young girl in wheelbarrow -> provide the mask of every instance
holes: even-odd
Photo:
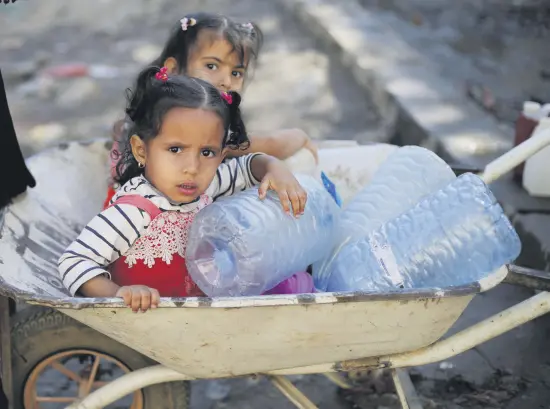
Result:
[[[248,72],[256,62],[261,48],[263,39],[261,29],[252,23],[238,23],[222,15],[207,13],[193,13],[182,18],[172,31],[160,56],[151,65],[165,67],[169,74],[181,74],[202,79],[210,83],[223,92],[242,92]],[[298,129],[286,129],[270,132],[249,134],[249,143],[228,153],[228,157],[236,157],[255,152],[262,152],[284,160],[303,148],[309,149],[316,158],[317,155],[316,147],[305,133]],[[115,140],[126,134],[130,125],[127,120],[116,125]],[[113,165],[113,174],[118,155],[118,145],[116,141],[112,151]],[[115,192],[111,186],[105,201],[106,207]],[[119,187],[115,181],[114,188]]]
[[[141,73],[126,111],[132,122],[128,143],[122,144],[122,155],[117,166],[118,173],[117,180],[121,185],[110,206],[93,219],[59,259],[59,270],[64,284],[73,295],[79,293],[88,297],[121,297],[135,312],[157,307],[160,296],[179,297],[203,295],[188,275],[184,259],[188,229],[196,213],[218,197],[230,195],[258,184],[260,200],[270,188],[278,193],[284,210],[298,216],[303,213],[306,202],[306,193],[283,163],[267,154],[252,154],[222,162],[229,152],[245,147],[249,144],[239,110],[240,96],[236,92],[222,93],[208,83],[194,78],[169,76],[166,69],[148,68]]]

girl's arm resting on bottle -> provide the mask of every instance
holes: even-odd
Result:
[[[260,199],[264,199],[268,190],[274,190],[278,194],[285,212],[290,214],[290,204],[292,204],[293,215],[298,216],[303,213],[307,199],[307,195],[296,179],[284,163],[277,159],[268,155],[256,153],[228,160],[219,167],[212,183],[205,193],[215,200],[222,196],[229,196],[256,185],[260,184],[259,191]]]
[[[254,132],[249,135],[250,143],[249,149],[241,150],[232,150],[228,153],[233,157],[242,156],[251,153],[264,153],[275,157],[282,160],[289,158],[303,148],[309,149],[318,161],[317,150],[315,145],[304,131],[300,129],[284,129],[271,132]]]
[[[63,283],[73,296],[79,291],[87,297],[114,297],[120,288],[109,280],[110,275],[106,267],[124,254],[140,236],[142,232],[150,222],[150,218],[148,214],[131,205],[125,204],[119,204],[108,208],[92,219],[75,241],[71,244],[60,258],[58,264],[60,274]]]
[[[256,153],[226,160],[226,161],[219,166],[213,181],[205,193],[214,199],[224,196],[229,196],[259,184],[261,180],[254,177],[251,166],[254,159],[261,156],[268,156],[258,153]]]

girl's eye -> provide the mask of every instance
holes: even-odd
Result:
[[[233,73],[232,73],[234,77],[239,78],[241,78],[243,75],[243,73],[238,71],[233,71]]]
[[[173,153],[177,153],[181,152],[181,148],[177,147],[171,147],[170,146],[169,151]]]
[[[209,149],[205,149],[201,151],[201,154],[206,157],[214,157],[216,153]]]
[[[207,63],[209,64],[206,64],[206,67],[210,70],[216,70],[218,68],[216,64],[211,63]]]

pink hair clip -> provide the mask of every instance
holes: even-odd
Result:
[[[221,95],[224,100],[230,105],[232,104],[233,100],[232,95],[229,94],[225,92],[222,92]]]
[[[182,31],[187,31],[188,27],[191,27],[195,25],[196,24],[196,20],[193,18],[189,18],[185,17],[180,20]]]
[[[165,82],[168,80],[168,71],[166,67],[162,67],[155,75],[155,78],[158,80]]]
[[[242,27],[250,31],[253,31],[254,27],[252,23],[249,22],[247,23],[242,24]]]

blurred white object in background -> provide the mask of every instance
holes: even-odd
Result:
[[[526,160],[523,175],[523,186],[530,195],[540,197],[550,197],[550,146],[547,146]],[[539,138],[550,138],[550,118],[541,118],[530,139]]]
[[[316,164],[313,154],[308,149],[303,149],[285,161],[293,173],[304,173],[314,177],[319,180],[321,171],[334,183],[344,205],[360,190],[369,183],[374,173],[382,162],[399,147],[389,144],[379,143],[367,145],[359,145],[356,141],[348,140],[327,140],[318,143],[319,148],[318,155],[320,164]]]

